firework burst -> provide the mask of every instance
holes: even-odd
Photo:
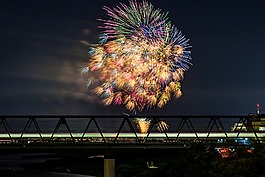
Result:
[[[137,127],[140,132],[141,133],[145,133],[143,134],[147,133],[151,124],[151,120],[147,118],[135,118],[134,121],[136,123]]]
[[[189,49],[188,39],[168,20],[168,14],[163,12],[159,9],[155,9],[153,5],[144,0],[138,4],[135,0],[131,0],[128,5],[122,3],[114,8],[103,7],[107,12],[109,19],[99,19],[104,24],[99,28],[103,29],[102,33],[99,37],[99,43],[91,47],[89,53],[90,59],[82,71],[87,73],[96,72],[100,74],[99,79],[101,83],[95,89],[95,93],[102,97],[105,105],[115,104],[116,105],[124,105],[129,111],[141,111],[145,108],[157,107],[161,108],[170,100],[181,96],[181,81],[184,76],[184,72],[188,70],[191,63],[191,53]],[[93,83],[89,77],[89,84]]]

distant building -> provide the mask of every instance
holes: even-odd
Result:
[[[254,131],[265,131],[265,114],[249,114],[250,118],[248,121],[248,125],[253,127]],[[251,127],[247,128],[250,129],[251,129]]]

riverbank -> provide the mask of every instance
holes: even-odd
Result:
[[[82,175],[76,174],[71,174],[63,173],[51,172],[35,171],[28,171],[24,170],[14,171],[10,170],[4,171],[6,170],[0,170],[0,176],[3,177],[97,177],[95,176]]]
[[[54,154],[44,153],[34,153],[32,154],[12,154],[0,155],[0,176],[3,177],[37,177],[35,176],[42,177],[96,177],[96,175],[91,175],[89,170],[94,171],[93,169],[89,168],[83,168],[88,163],[84,163],[78,156],[78,163],[73,158],[69,159],[64,158],[63,156],[69,156],[67,155]],[[95,161],[89,163],[90,167],[93,162],[96,166],[100,166],[101,164],[97,165]],[[74,167],[79,166],[79,169]],[[96,172],[93,173],[96,174]]]

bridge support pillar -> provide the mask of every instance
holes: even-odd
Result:
[[[115,177],[115,159],[111,158],[113,159],[104,159],[104,177]]]

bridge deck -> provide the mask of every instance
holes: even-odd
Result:
[[[221,132],[215,132],[207,133],[209,132],[191,133],[185,133],[181,132],[183,133],[153,133],[147,134],[137,133],[136,134],[132,133],[119,133],[121,134],[113,133],[102,133],[102,135],[99,133],[86,133],[84,137],[83,137],[83,133],[72,133],[72,137],[69,133],[61,133],[55,134],[54,133],[53,138],[76,138],[74,139],[83,138],[101,138],[103,134],[104,138],[116,138],[118,134],[118,138],[136,138],[136,135],[140,138],[146,138],[148,134],[148,139],[149,138],[180,138],[178,139],[187,138],[255,138],[256,136],[259,138],[265,138],[265,133],[263,132],[255,132],[257,133],[249,132],[225,132],[227,133]],[[0,134],[0,139],[7,139],[11,137],[14,139],[26,138],[30,139],[37,138],[41,138],[39,133],[24,133],[23,135],[20,133],[10,133],[9,137],[9,134]],[[52,137],[52,133],[43,133],[41,134],[42,138],[50,138]]]

